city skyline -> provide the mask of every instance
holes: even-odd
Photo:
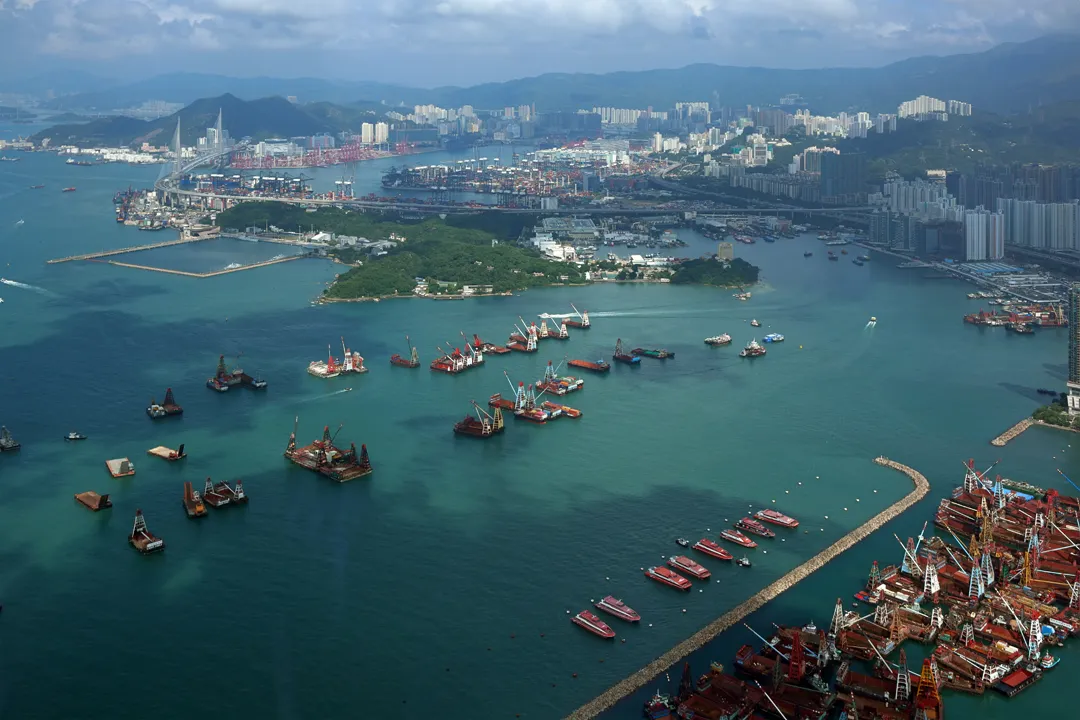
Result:
[[[246,0],[93,0],[0,0],[0,64],[13,75],[69,69],[75,59],[79,70],[117,79],[137,79],[158,73],[185,70],[247,76],[304,74],[338,79],[361,78],[424,87],[501,81],[553,72],[605,72],[678,67],[701,62],[741,66],[795,68],[879,66],[914,56],[978,52],[1000,43],[1080,30],[1080,5],[1066,0],[1033,0],[1020,8],[1001,1],[952,0],[944,5],[926,2],[882,4],[871,0],[771,0],[753,5],[720,0],[535,1],[511,5],[481,0],[401,0],[371,7],[335,0],[308,6],[279,0],[256,3]],[[391,53],[395,62],[382,62]]]

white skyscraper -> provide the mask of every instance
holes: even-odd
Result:
[[[663,151],[663,136],[658,132],[654,134],[652,142],[652,152],[659,153]]]
[[[974,210],[967,211],[964,216],[965,244],[965,257],[966,261],[995,260],[1001,259],[1004,255],[1005,219],[1003,212],[989,212],[980,206]]]
[[[372,144],[374,141],[374,125],[370,123],[363,123],[361,127],[361,142],[364,144]]]
[[[389,136],[389,126],[386,122],[375,123],[374,130],[374,142],[377,144],[387,143]]]

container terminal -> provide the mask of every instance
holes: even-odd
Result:
[[[284,455],[290,461],[302,467],[316,472],[337,482],[345,482],[369,475],[373,472],[366,446],[362,445],[359,455],[354,444],[350,444],[350,449],[346,451],[336,447],[333,443],[337,433],[332,436],[327,425],[321,438],[306,446],[297,446],[296,442],[297,418]]]
[[[760,644],[745,643],[734,655],[730,673],[716,661],[696,680],[688,663],[683,664],[681,679],[669,694],[658,691],[643,707],[647,718],[791,718],[856,717],[886,720],[943,720],[945,698],[950,691],[979,696],[990,690],[1009,698],[1030,689],[1061,662],[1052,652],[1080,631],[1080,499],[1025,484],[1030,493],[1012,489],[999,476],[990,480],[990,469],[980,472],[969,459],[962,484],[940,502],[933,521],[940,533],[927,537],[925,524],[917,538],[897,539],[899,563],[884,566],[874,561],[865,585],[857,590],[851,610],[838,598],[828,627],[778,625],[763,633],[743,624]],[[921,666],[909,667],[907,642],[927,646]],[[592,707],[586,706],[570,717],[593,717]]]

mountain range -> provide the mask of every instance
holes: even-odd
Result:
[[[49,110],[103,110],[130,107],[152,99],[187,104],[197,99],[227,93],[250,100],[272,95],[295,96],[301,104],[318,101],[353,104],[358,101],[389,106],[434,103],[448,108],[469,104],[481,109],[498,109],[510,105],[535,104],[539,111],[568,110],[598,106],[667,108],[679,101],[706,100],[730,106],[775,104],[783,94],[799,93],[816,114],[844,111],[893,112],[900,102],[923,94],[969,102],[977,109],[1005,114],[1024,112],[1036,106],[1080,98],[1080,37],[1060,35],[1019,43],[1005,43],[980,53],[918,57],[876,68],[833,68],[798,70],[696,64],[681,68],[601,74],[552,74],[466,87],[415,88],[367,81],[338,81],[313,78],[234,78],[213,74],[173,73],[125,84],[78,76],[43,80],[38,88],[65,92],[54,85],[62,79],[65,88],[81,83],[83,92],[62,94],[42,103]],[[0,83],[0,92],[15,92],[10,83]],[[30,81],[21,80],[15,85],[25,91]]]

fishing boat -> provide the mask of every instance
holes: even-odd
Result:
[[[655,581],[668,586],[685,591],[689,591],[692,585],[691,581],[675,572],[663,566],[649,567],[644,572],[645,576]]]
[[[733,559],[733,555],[713,540],[707,538],[703,538],[693,545],[693,549],[697,550],[717,559],[729,561]]]
[[[572,617],[572,622],[594,634],[603,638],[608,639],[615,637],[615,632],[597,616],[589,611],[584,610]]]
[[[603,598],[598,602],[594,603],[595,607],[609,614],[629,622],[636,622],[640,621],[640,615],[635,611],[620,600],[610,595]]]
[[[751,358],[765,355],[767,350],[754,340],[750,341],[744,349],[739,353],[740,357],[749,357]]]
[[[499,433],[503,432],[505,426],[501,407],[495,406],[494,413],[490,414],[483,410],[474,400],[472,404],[476,412],[476,418],[468,414],[460,421],[454,425],[453,430],[457,434],[475,437],[487,438]]]
[[[411,343],[409,336],[407,334],[406,338],[409,349],[409,357],[405,358],[398,354],[393,354],[390,359],[391,365],[408,368],[416,368],[420,366],[420,362],[417,350]]]
[[[704,338],[704,343],[711,346],[720,346],[730,344],[732,340],[731,336],[726,333],[716,336]]]

